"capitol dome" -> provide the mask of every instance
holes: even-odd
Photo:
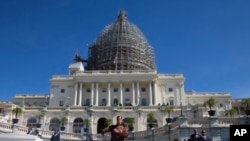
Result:
[[[148,42],[140,30],[133,24],[127,21],[126,13],[120,10],[117,20],[113,23],[106,26],[102,31],[95,41],[89,47],[89,51],[88,64],[87,68],[90,70],[156,70],[155,64],[154,53],[153,49]]]

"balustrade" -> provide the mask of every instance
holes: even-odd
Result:
[[[186,130],[192,131],[192,129],[197,128],[197,125],[201,125],[199,127],[204,129],[205,128],[210,128],[209,132],[213,130],[217,131],[222,129],[224,130],[220,132],[228,131],[223,129],[229,129],[229,125],[234,124],[238,124],[243,123],[241,122],[248,119],[246,118],[220,118],[212,117],[214,118],[193,119],[184,119],[187,124],[187,126],[181,126],[179,120],[175,122],[171,123],[168,125],[162,127],[149,129],[147,131],[129,132],[129,136],[128,136],[127,140],[131,140],[144,141],[149,139],[166,140],[166,141],[175,139],[176,138],[181,137],[178,139],[181,139],[187,137],[186,132]],[[73,133],[69,133],[61,132],[61,138],[64,140],[80,140],[87,136],[92,138],[94,140],[109,140],[110,138],[110,134],[105,134],[107,135],[103,136],[100,134],[87,134]],[[13,132],[15,127],[15,131],[21,134],[25,134],[28,130],[28,127],[24,127],[19,125],[13,125],[8,123],[4,123],[0,122],[0,132]],[[49,139],[53,133],[53,131],[47,131],[39,129],[38,130],[41,136],[46,139]],[[210,120],[214,120],[217,122],[215,122],[217,126],[210,127],[209,125],[211,124]],[[226,134],[217,135],[217,134],[212,135],[212,133],[207,133],[211,136],[221,136]],[[228,137],[224,137],[222,138],[226,138]]]

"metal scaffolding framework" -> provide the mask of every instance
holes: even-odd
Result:
[[[120,10],[117,20],[113,23],[105,27],[98,37],[94,43],[89,46],[88,64],[87,67],[90,70],[155,70],[156,68],[153,48],[150,45],[138,27],[131,23],[127,21],[126,13]]]

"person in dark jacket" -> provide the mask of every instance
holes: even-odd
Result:
[[[104,133],[109,132],[111,133],[111,141],[124,141],[125,139],[126,137],[127,139],[128,134],[128,130],[126,125],[123,123],[122,118],[121,116],[117,116],[117,123],[116,125],[112,125],[107,127],[102,130],[102,134],[104,135]]]
[[[55,130],[52,136],[51,137],[50,141],[60,141],[60,135],[59,131]]]
[[[190,137],[191,141],[199,141],[200,139],[200,134],[198,134],[197,129],[192,130],[194,131],[193,135],[192,133]]]
[[[206,136],[206,132],[207,131],[203,130],[201,132],[200,140],[198,141],[210,141],[210,139]]]

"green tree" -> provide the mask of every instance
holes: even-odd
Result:
[[[168,118],[170,118],[170,114],[173,112],[173,106],[166,106],[164,110],[168,115]]]
[[[12,111],[12,112],[15,116],[16,120],[17,118],[17,117],[21,115],[23,112],[22,108],[18,107],[15,107]]]
[[[232,117],[238,113],[236,109],[232,108],[233,109],[230,109],[226,111],[226,116],[230,115]]]
[[[250,110],[250,98],[245,98],[244,100],[243,98],[241,102],[242,104],[246,109],[246,110]]]
[[[113,124],[113,120],[111,119],[105,119],[104,126],[107,126],[105,127],[112,125]]]
[[[44,112],[41,112],[35,116],[38,118],[38,123],[40,123],[40,120],[44,117],[45,113]]]
[[[156,118],[154,114],[154,112],[153,114],[152,112],[148,114],[147,117],[148,121],[152,122],[156,120]]]
[[[154,112],[153,114],[152,112],[148,114],[147,117],[147,122],[149,123],[149,127],[152,128],[153,127],[153,123],[156,122],[156,118]]]
[[[130,117],[126,118],[126,121],[125,122],[129,125],[127,126],[132,127],[135,122],[135,118]]]
[[[217,103],[216,100],[212,97],[210,98],[206,101],[204,102],[204,106],[208,106],[210,110],[211,111],[212,111],[212,107],[216,106]]]
[[[63,117],[62,116],[60,120],[61,122],[63,128],[64,126],[64,125],[68,123],[68,118],[64,116]]]
[[[88,126],[92,125],[91,124],[91,121],[87,118],[86,118],[82,121]]]

